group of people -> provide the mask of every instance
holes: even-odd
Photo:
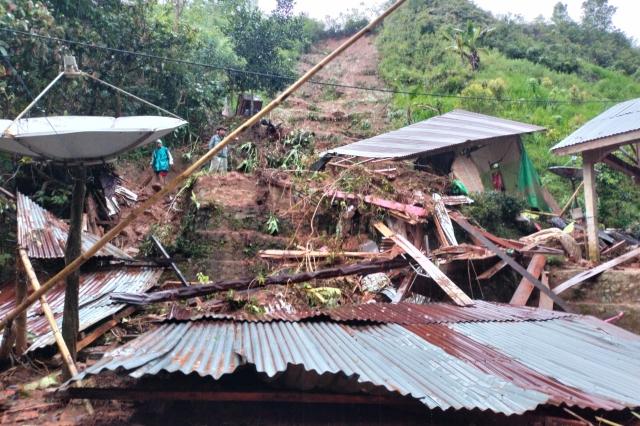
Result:
[[[158,139],[155,143],[156,146],[152,153],[150,165],[153,169],[156,176],[156,181],[151,185],[155,191],[160,190],[164,185],[164,180],[173,164],[173,158],[167,147],[163,146],[162,140]],[[216,154],[211,160],[209,170],[213,173],[226,173],[228,169],[227,155],[228,157],[228,146],[224,146],[221,151]],[[215,133],[209,143],[209,150],[215,148],[225,137],[228,130],[225,126],[218,126]]]

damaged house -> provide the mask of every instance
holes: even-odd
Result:
[[[469,192],[482,192],[486,190],[506,191],[520,193],[527,201],[532,209],[543,211],[550,211],[550,205],[556,205],[550,194],[541,185],[540,179],[519,136],[545,130],[541,127],[462,110],[455,110],[450,112],[380,135],[323,152],[323,156],[361,157],[370,161],[412,159],[415,163],[416,169],[443,175],[449,175],[463,184]]]

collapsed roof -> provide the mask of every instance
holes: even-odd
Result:
[[[347,155],[370,158],[405,158],[418,156],[427,153],[431,155],[467,147],[470,143],[474,146],[489,143],[519,135],[546,130],[542,127],[457,109],[447,113],[387,133],[323,152],[321,156],[332,154]]]
[[[353,307],[357,321],[335,319],[329,310],[326,317],[307,320],[235,321],[212,318],[166,323],[122,347],[107,353],[102,360],[73,379],[75,381],[104,372],[119,370],[134,378],[153,376],[162,372],[192,374],[217,379],[250,366],[269,383],[299,390],[323,389],[344,394],[363,392],[370,394],[395,393],[421,402],[429,408],[487,410],[508,415],[525,413],[542,404],[577,406],[584,408],[616,410],[640,406],[637,390],[640,386],[639,337],[594,318],[477,301],[477,307],[459,307],[441,304],[415,305],[406,303],[393,306],[395,314],[388,315],[390,304],[373,304],[364,309],[354,306],[337,308],[347,313]],[[474,317],[476,309],[483,313]],[[165,391],[171,382],[165,382]]]

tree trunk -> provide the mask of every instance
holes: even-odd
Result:
[[[74,185],[72,194],[70,224],[68,237],[65,254],[65,264],[68,265],[81,255],[82,219],[84,207],[86,174],[84,166],[79,166],[75,171]],[[77,335],[79,331],[79,271],[77,269],[66,278],[66,287],[62,326],[62,335],[72,357],[75,363],[76,358],[76,351]],[[63,380],[67,380],[71,378],[71,373],[65,368],[63,368]]]
[[[16,334],[15,353],[18,355],[22,355],[26,349],[27,345],[27,312],[25,311],[15,319]],[[27,296],[27,284],[25,275],[23,270],[21,267],[19,262],[16,262],[16,306],[21,304]]]
[[[6,364],[12,361],[11,355],[13,347],[16,339],[15,324],[13,320],[9,320],[6,324],[3,335],[2,343],[0,347],[0,364]]]
[[[180,14],[180,8],[181,10],[180,4],[180,0],[175,0],[175,7],[174,22],[173,31],[176,32],[178,31],[179,18]]]

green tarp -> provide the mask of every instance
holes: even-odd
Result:
[[[536,209],[545,212],[551,212],[550,208],[544,199],[541,188],[541,181],[536,171],[534,166],[527,153],[526,149],[523,148],[521,154],[520,165],[518,175],[518,189],[529,205],[532,209]]]

